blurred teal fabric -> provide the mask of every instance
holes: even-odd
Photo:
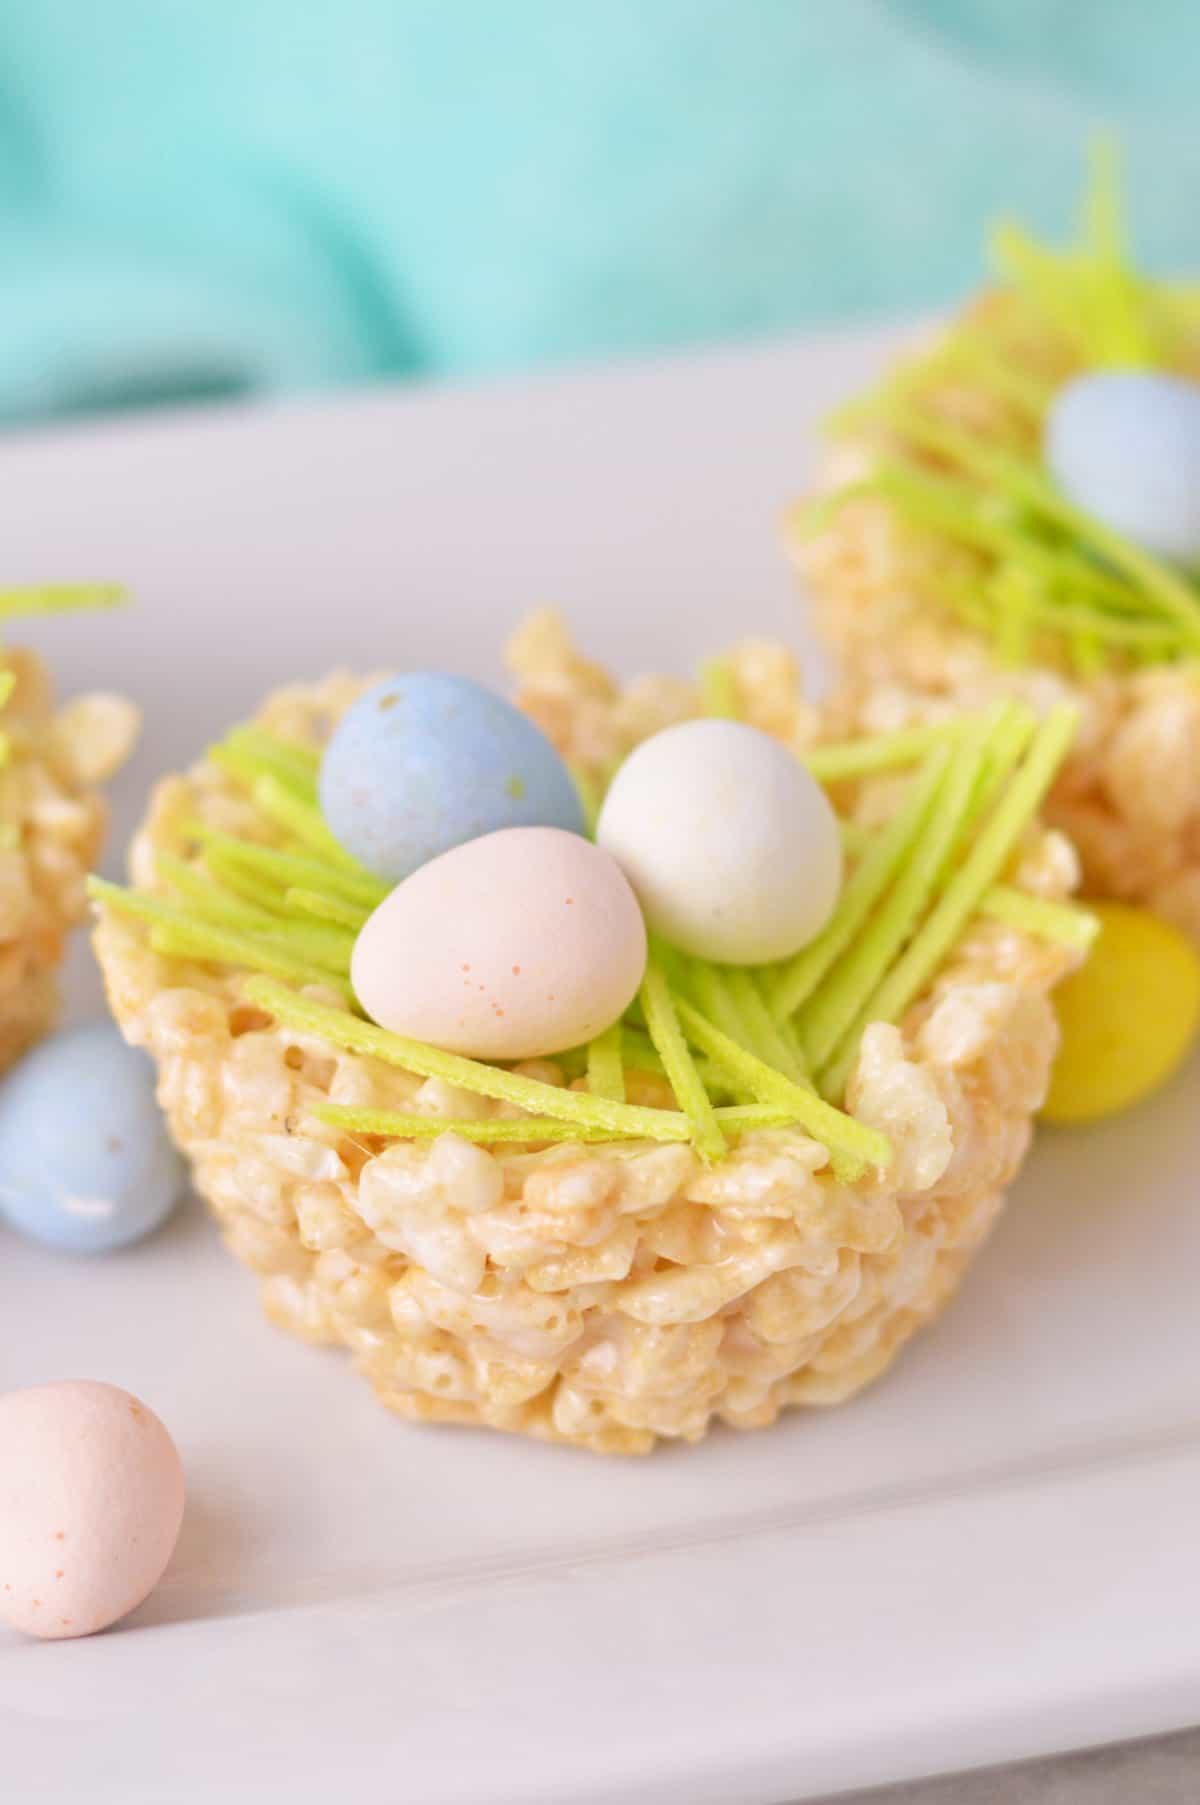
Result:
[[[984,224],[1005,209],[1058,234],[1074,213],[1088,129],[1107,122],[1125,142],[1138,248],[1155,267],[1200,270],[1200,4],[1192,0],[415,0],[0,0],[0,417],[19,419],[200,395],[300,389],[393,376],[457,376],[697,344],[924,307],[959,295],[980,277]]]

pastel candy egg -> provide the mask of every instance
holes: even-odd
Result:
[[[1088,904],[1100,921],[1100,932],[1087,962],[1056,989],[1053,999],[1059,1022],[1061,1042],[1043,1111],[1044,1120],[1057,1124],[1083,1123],[1129,1108],[1165,1083],[1187,1055],[1200,1026],[1200,958],[1185,934],[1148,911],[1112,901]]]
[[[826,796],[811,774],[782,744],[757,729],[732,721],[707,719],[670,727],[637,746],[616,774],[600,812],[596,839],[625,869],[653,930],[686,952],[723,963],[754,964],[786,957],[816,936],[832,913],[842,881],[842,857],[838,823]]]
[[[1047,415],[1044,450],[1047,466],[1067,498],[1110,528],[1163,559],[1186,565],[1200,564],[1200,385],[1168,374],[1113,370],[1097,372],[1074,379],[1058,392]]]
[[[0,1396],[0,1618],[33,1636],[50,1639],[86,1636],[113,1624],[140,1604],[159,1581],[176,1546],[184,1508],[184,1479],[177,1449],[157,1415],[128,1392],[104,1383],[74,1381],[41,1385]]]
[[[426,864],[379,905],[361,930],[353,952],[351,978],[361,1005],[375,1021],[396,1033],[486,1061],[507,1061],[551,1054],[591,1040],[622,1015],[640,986],[647,955],[645,924],[629,883],[609,855],[578,835],[551,828],[515,828],[473,840]]]
[[[172,1145],[156,1099],[154,1066],[147,1053],[127,1045],[114,1024],[100,1023],[60,1033],[31,1050],[0,1084],[0,1214],[21,1232],[49,1246],[73,1253],[96,1253],[125,1246],[149,1234],[163,1222],[187,1188],[186,1166]]]
[[[379,878],[401,879],[454,846],[503,828],[538,825],[583,834],[585,825],[578,796],[562,759],[538,727],[505,699],[461,676],[417,672],[386,680],[363,695],[341,719],[324,753],[319,776],[320,801],[327,825],[341,845]]]

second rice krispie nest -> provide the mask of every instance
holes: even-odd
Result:
[[[107,807],[98,787],[124,763],[137,732],[138,712],[122,698],[103,694],[87,695],[56,708],[47,669],[31,651],[0,649],[0,682],[6,694],[0,716],[0,1071],[51,1028],[58,1006],[56,974],[68,934],[86,914],[85,879],[100,853],[107,821]]]
[[[992,1225],[1027,1148],[1057,1043],[1049,990],[1083,955],[1089,923],[1065,902],[1077,875],[1069,843],[1030,820],[1066,737],[1054,749],[1024,711],[1002,711],[956,740],[911,772],[919,747],[814,747],[828,729],[800,699],[796,669],[779,647],[749,644],[708,670],[705,687],[661,677],[622,687],[576,655],[553,616],[525,627],[511,651],[522,705],[555,741],[586,790],[599,790],[624,752],[657,729],[717,706],[777,735],[814,762],[843,820],[851,872],[843,900],[865,897],[890,857],[890,881],[923,891],[922,928],[907,923],[905,944],[938,952],[929,923],[949,931],[929,977],[890,1014],[855,1027],[840,1074],[819,1011],[884,902],[809,994],[815,1013],[764,1010],[763,1000],[805,994],[805,969],[793,962],[752,982],[712,970],[707,994],[730,1038],[708,1036],[716,1067],[738,1042],[748,1091],[777,1097],[782,1077],[754,1092],[771,1056],[828,1055],[821,1086],[874,1159],[838,1155],[796,1123],[744,1127],[716,1164],[699,1158],[649,1037],[636,1025],[624,1028],[624,1111],[680,1137],[512,1143],[524,1109],[386,1057],[387,1037],[352,1013],[345,982],[294,970],[271,926],[272,889],[312,877],[313,849],[294,838],[306,769],[363,682],[343,675],[275,693],[257,718],[187,774],[162,783],[132,853],[133,893],[101,891],[96,943],[113,1009],[128,1038],[153,1053],[168,1121],[233,1252],[258,1272],[268,1315],[305,1339],[345,1345],[386,1406],[415,1421],[479,1424],[608,1452],[643,1453],[661,1436],[698,1440],[714,1422],[758,1429],[789,1405],[837,1403],[883,1372],[907,1338],[939,1310]],[[513,1068],[550,1117],[588,1090],[585,1061],[566,1056]],[[961,834],[904,862],[913,831],[958,762]],[[346,1128],[336,1110],[386,1111],[464,1126],[417,1139]],[[1029,802],[1017,833],[993,831],[1005,771]],[[969,867],[984,884],[961,924],[943,907]],[[800,1108],[827,1108],[808,1086],[789,1087]]]
[[[1081,707],[1081,730],[1047,805],[1047,818],[1070,834],[1082,858],[1085,891],[1149,904],[1200,940],[1200,585],[1072,509],[1041,466],[1045,411],[1062,385],[1088,370],[1129,363],[1200,378],[1200,305],[1195,291],[1148,282],[1124,263],[1112,197],[1100,174],[1085,244],[1060,257],[1008,227],[996,236],[1006,280],[830,422],[836,441],[823,473],[820,498],[793,511],[787,533],[821,631],[837,652],[843,687],[832,706],[848,720],[888,729],[1003,695],[1021,696],[1040,709],[1065,696]]]

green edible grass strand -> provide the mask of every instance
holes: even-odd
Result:
[[[622,1042],[622,1025],[618,1020],[592,1041],[587,1048],[587,1069],[588,1087],[591,1094],[624,1103],[626,1094]]]
[[[873,992],[912,933],[959,838],[983,761],[986,742],[978,725],[963,740],[944,773],[919,837],[914,841],[894,888],[856,944],[829,976],[820,993],[802,1010],[797,1024],[811,1070],[819,1073],[858,1017],[864,1002]]]
[[[845,885],[830,922],[820,935],[778,970],[773,989],[772,1010],[777,1019],[790,1018],[816,994],[820,985],[849,947],[909,853],[946,773],[953,750],[954,739],[946,734],[933,746],[899,809],[876,838]]]
[[[886,1166],[892,1150],[886,1137],[829,1105],[813,1091],[796,1084],[767,1065],[723,1033],[685,999],[676,996],[675,1003],[678,1021],[692,1043],[728,1072],[732,1083],[749,1089],[761,1102],[792,1110],[794,1120],[826,1148],[860,1170],[867,1165]]]
[[[670,1122],[670,1112],[621,1103],[558,1087],[407,1039],[347,1013],[331,1009],[265,977],[248,979],[244,995],[283,1025],[347,1050],[377,1059],[423,1077],[438,1078],[461,1089],[514,1105],[536,1116],[546,1116],[608,1131],[612,1138],[674,1140],[681,1138]]]
[[[719,1160],[726,1148],[726,1142],[715,1115],[713,1106],[693,1061],[680,1025],[677,1010],[665,975],[659,962],[651,956],[639,995],[652,1041],[663,1063],[669,1081],[682,1110],[692,1124],[694,1143],[701,1158],[707,1161]]]
[[[833,1058],[818,1074],[822,1093],[833,1101],[841,1097],[862,1031],[869,1022],[894,1022],[938,969],[1015,850],[1019,839],[1037,810],[1076,732],[1080,712],[1071,704],[1060,704],[1045,717],[1021,768],[931,912],[892,967],[863,1002]]]

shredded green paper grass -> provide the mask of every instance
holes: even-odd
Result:
[[[993,233],[992,254],[1007,291],[1007,311],[985,321],[969,314],[927,352],[836,412],[828,424],[835,436],[876,431],[882,448],[869,474],[802,509],[796,521],[801,536],[821,533],[840,509],[861,496],[883,500],[908,537],[927,599],[992,641],[998,663],[1019,667],[1045,656],[1063,658],[1084,680],[1103,670],[1200,658],[1200,586],[1067,501],[1042,468],[1041,427],[1057,383],[1029,369],[1028,345],[1032,338],[1051,346],[1062,381],[1093,368],[1175,368],[1186,328],[1194,348],[1197,317],[1195,292],[1145,278],[1129,261],[1116,154],[1108,141],[1095,143],[1079,243],[1063,252],[1051,251],[1011,224]],[[988,405],[986,431],[961,404],[965,393]],[[948,543],[974,555],[965,572],[939,554]]]
[[[639,996],[623,1021],[559,1061],[571,1085],[556,1084],[410,1040],[362,1019],[348,976],[356,932],[389,890],[331,841],[316,802],[317,752],[252,728],[236,728],[209,755],[258,809],[264,839],[244,839],[190,821],[179,854],[158,856],[155,891],[127,890],[93,877],[89,891],[100,906],[144,921],[151,948],[166,958],[233,969],[242,977],[245,999],[296,1033],[492,1100],[505,1107],[502,1116],[464,1122],[415,1112],[367,1110],[329,1103],[315,1113],[350,1136],[418,1138],[449,1132],[486,1144],[689,1142],[705,1161],[717,1161],[744,1132],[792,1127],[822,1143],[838,1176],[851,1180],[889,1161],[888,1139],[841,1107],[846,1074],[866,1024],[896,1018],[930,980],[971,920],[982,915],[1078,949],[1094,929],[1082,910],[1033,898],[1002,883],[1004,870],[1066,749],[1075,722],[1071,710],[1058,710],[1038,727],[1030,710],[1009,702],[948,724],[816,748],[806,756],[813,771],[831,783],[886,771],[908,787],[889,823],[860,832],[838,907],[820,937],[782,966],[728,969],[655,948]],[[657,1073],[673,1091],[674,1108],[627,1102],[629,1072]],[[709,703],[716,710],[730,704],[732,683],[712,678],[710,664]]]

